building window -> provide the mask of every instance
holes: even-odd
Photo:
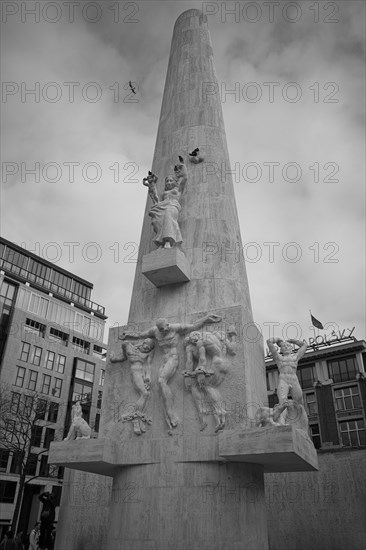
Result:
[[[23,387],[24,380],[25,376],[26,369],[22,367],[18,367],[17,369],[17,373],[15,382],[15,386],[19,387]]]
[[[327,361],[329,377],[336,383],[355,379],[357,372],[356,364],[356,360],[355,356],[350,356],[337,360]]]
[[[4,255],[4,267],[9,269],[11,267],[11,271],[19,275],[24,275],[24,273],[27,268],[29,257],[26,255],[11,248],[7,245]],[[10,267],[5,264],[10,263],[11,265]]]
[[[99,384],[100,386],[104,386],[105,374],[105,370],[103,369],[101,369],[100,374]]]
[[[5,441],[8,443],[13,443],[14,440],[16,435],[16,424],[15,420],[10,420],[10,419],[5,421],[5,428],[3,432],[3,436],[5,437]]]
[[[13,503],[14,501],[16,491],[17,483],[18,482],[6,481],[0,481],[0,502],[7,503]]]
[[[39,420],[44,420],[47,409],[47,404],[48,404],[47,400],[42,399],[38,399],[37,401],[36,410],[36,419]]]
[[[49,303],[49,300],[43,297],[33,293],[32,292],[31,296],[28,310],[33,313],[41,317],[46,317]]]
[[[100,418],[100,413],[97,413],[95,418],[95,422],[94,429],[96,432],[99,432]]]
[[[39,476],[42,477],[48,477],[49,475],[49,469],[48,460],[48,456],[44,455],[41,457],[39,472]]]
[[[27,475],[34,476],[36,475],[37,464],[38,460],[38,455],[33,453],[30,453],[28,457],[26,468],[26,471]]]
[[[55,397],[60,397],[62,388],[62,379],[56,378],[55,377],[54,387],[52,390],[52,395]]]
[[[366,446],[366,435],[365,424],[363,419],[358,419],[360,420],[346,421],[339,422],[342,444],[347,447],[360,446]]]
[[[95,365],[92,363],[82,360],[78,359],[77,361],[75,377],[86,381],[93,382],[94,380],[94,375]]]
[[[63,374],[65,369],[66,359],[66,357],[62,355],[58,355],[57,362],[56,361],[55,371],[61,374]]]
[[[16,415],[18,413],[21,395],[20,393],[12,392],[11,412],[11,413]]]
[[[39,366],[41,361],[42,352],[42,348],[38,347],[39,346],[34,346],[33,353],[32,351],[31,358],[31,363],[36,366]]]
[[[34,391],[35,391],[37,382],[38,375],[37,371],[30,370],[29,373],[28,386],[27,386],[29,390]]]
[[[78,338],[74,336],[73,339],[73,347],[77,350],[87,354],[89,354],[90,343],[82,339]]]
[[[349,410],[357,408],[361,408],[361,403],[358,386],[349,386],[351,387],[342,388],[334,390],[336,406],[336,410],[341,411],[345,410]]]
[[[311,366],[301,367],[297,369],[297,375],[302,389],[312,388],[315,380],[315,374],[314,376],[315,369],[314,365]]]
[[[10,451],[5,449],[0,449],[0,472],[6,472],[7,468]]]
[[[24,408],[23,410],[24,414],[28,415],[28,416],[32,414],[34,403],[34,397],[30,395],[25,395],[24,398]]]
[[[98,357],[102,360],[105,360],[106,356],[106,350],[101,347],[102,346],[94,345],[93,348],[93,355],[97,356]]]
[[[321,438],[320,433],[319,424],[314,424],[309,426],[310,428],[310,432],[313,443],[315,448],[318,449],[321,447]]]
[[[13,452],[13,454],[10,467],[10,473],[16,474],[20,474],[22,469],[22,466],[25,454],[24,451],[15,451],[17,452]]]
[[[55,402],[51,402],[50,404],[48,416],[48,421],[51,422],[56,423],[57,421],[58,412],[59,408],[59,404]]]
[[[31,432],[31,442],[32,446],[37,447],[41,447],[42,434],[43,428],[40,426],[34,426],[33,424]]]
[[[41,392],[48,395],[49,393],[51,381],[51,376],[43,374],[43,378]]]
[[[102,400],[103,392],[100,390],[98,390],[98,391],[97,408],[100,409],[102,405]]]
[[[51,370],[53,369],[55,358],[55,353],[51,351],[47,351],[46,363],[45,365],[46,369]]]
[[[4,281],[1,287],[0,297],[6,306],[10,307],[14,305],[15,298],[17,287],[18,286],[14,284],[7,281]]]
[[[317,404],[315,395],[315,392],[307,393],[305,395],[305,406],[307,413],[309,416],[318,414],[317,413]]]
[[[92,396],[92,387],[89,385],[76,382],[75,381],[74,385],[72,397],[72,401],[78,401],[82,402],[87,403],[91,402]]]
[[[51,442],[54,441],[55,431],[54,429],[50,428],[46,428],[45,433],[44,445],[43,446],[48,449],[49,449]]]
[[[20,357],[21,362],[22,361],[27,362],[29,358],[30,344],[26,342],[22,342],[22,349]]]
[[[24,327],[24,331],[28,333],[31,333],[44,338],[45,334],[46,326],[34,320],[27,318]]]
[[[68,298],[71,298],[71,290],[73,279],[57,271],[53,271],[52,275],[52,279],[51,290]]]
[[[49,289],[50,285],[49,281],[51,272],[51,268],[46,266],[38,261],[34,260],[35,259],[30,259],[28,268],[29,272],[28,276],[29,280],[30,280]]]
[[[56,329],[52,327],[50,329],[49,335],[49,339],[54,341],[64,343],[62,344],[67,345],[69,336],[68,334]]]

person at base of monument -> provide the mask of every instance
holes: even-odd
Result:
[[[53,523],[55,520],[55,504],[54,495],[49,492],[45,492],[38,497],[43,504],[41,515],[41,521],[39,541],[39,546],[40,550],[47,550],[51,549],[53,544],[52,535],[53,527],[54,529]]]
[[[276,362],[279,372],[279,382],[277,390],[277,394],[279,399],[279,404],[281,405],[287,401],[289,393],[294,401],[299,405],[303,405],[303,394],[296,372],[299,360],[302,358],[306,351],[307,347],[307,343],[304,341],[302,342],[298,340],[292,339],[285,341],[280,338],[271,338],[266,341],[273,358]],[[296,344],[300,348],[294,353],[292,344]],[[279,346],[281,352],[280,354],[274,344]]]
[[[155,346],[154,342],[151,338],[147,338],[139,345],[134,345],[130,342],[122,342],[122,352],[121,356],[115,356],[112,351],[110,358],[111,363],[116,362],[129,360],[130,364],[132,382],[140,397],[135,404],[136,408],[134,412],[144,414],[150,396],[151,382],[151,364],[153,352]],[[132,420],[134,432],[137,436],[146,431],[143,421],[138,418]]]
[[[0,546],[0,550],[16,550],[16,544],[14,538],[14,534],[12,530],[8,530],[4,538],[1,542]]]
[[[156,325],[144,332],[138,333],[133,333],[125,332],[119,338],[123,340],[127,339],[154,338],[157,342],[163,354],[163,361],[159,368],[158,377],[158,383],[162,394],[165,417],[169,430],[178,426],[178,418],[174,409],[174,402],[172,393],[168,383],[175,373],[178,367],[178,352],[177,348],[179,340],[179,335],[184,335],[190,332],[195,331],[210,323],[217,323],[221,321],[221,317],[214,315],[208,315],[193,324],[171,324],[164,318],[156,320]]]
[[[40,523],[36,521],[36,523],[30,534],[29,539],[29,550],[38,550],[39,548],[38,543],[40,527]]]

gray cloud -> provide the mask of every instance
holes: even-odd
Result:
[[[357,325],[356,336],[365,337],[364,312],[364,92],[363,37],[364,5],[360,2],[339,2],[339,23],[314,23],[309,9],[298,23],[289,23],[278,17],[273,24],[264,19],[257,23],[222,21],[220,11],[208,18],[221,90],[239,88],[239,99],[227,94],[223,109],[232,167],[239,162],[239,175],[235,188],[244,244],[257,243],[261,248],[261,259],[247,263],[253,308],[258,324],[277,319],[282,325],[294,320],[301,324],[304,338],[309,335],[309,307],[323,322],[336,321],[341,327]],[[125,260],[139,241],[146,197],[141,181],[152,161],[173,26],[178,14],[191,7],[200,7],[199,2],[138,2],[138,23],[113,23],[110,11],[95,25],[76,18],[75,23],[23,23],[15,18],[4,25],[3,52],[4,80],[33,86],[56,82],[61,86],[62,98],[54,103],[19,100],[20,94],[9,96],[3,106],[3,161],[25,163],[27,167],[55,162],[63,168],[59,182],[33,181],[30,175],[23,184],[19,172],[3,184],[3,236],[33,249],[37,242],[46,252],[49,241],[58,243],[62,252],[60,265],[95,283],[94,300],[106,306],[110,324],[127,322],[135,265]],[[99,102],[87,102],[80,90],[88,83],[97,82],[103,91]],[[101,179],[94,184],[84,179],[81,168],[92,161],[101,167]],[[299,182],[283,181],[282,170],[291,161],[302,167]],[[100,261],[94,263],[81,254],[84,246],[95,241],[103,251]],[[255,103],[242,96],[248,81],[258,83],[263,96]],[[250,161],[263,169],[259,182],[245,181],[243,170]],[[298,262],[286,261],[283,252],[291,241],[297,243],[303,253]],[[283,98],[289,82],[297,82],[302,98],[293,103]],[[129,79],[138,84],[139,103],[127,103]],[[73,103],[68,102],[66,82],[79,82]],[[274,183],[269,182],[267,162],[279,162]],[[66,162],[78,162],[73,183],[69,181]],[[71,262],[65,242],[80,243]],[[267,242],[277,242],[273,264],[269,259]],[[269,102],[267,82],[275,82],[274,101]],[[119,163],[119,182],[114,182],[114,164]],[[327,182],[333,176],[339,182]]]

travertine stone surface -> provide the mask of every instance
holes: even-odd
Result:
[[[144,256],[142,262],[142,273],[154,286],[159,287],[168,285],[188,282],[190,279],[190,266],[183,252],[176,247],[166,249],[160,248]]]
[[[303,432],[291,426],[271,426],[263,428],[252,428],[242,429],[238,428],[221,433],[219,437],[219,455],[230,461],[257,463],[263,464],[265,472],[280,472],[309,471],[318,470],[317,453],[311,441]]]

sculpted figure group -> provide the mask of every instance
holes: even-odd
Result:
[[[183,374],[185,381],[186,388],[190,390],[199,414],[201,432],[207,425],[207,415],[212,411],[216,423],[215,428],[215,432],[224,429],[226,421],[226,412],[224,403],[218,387],[223,381],[228,370],[229,364],[226,358],[228,354],[232,356],[236,354],[233,338],[236,334],[235,328],[230,327],[225,336],[219,332],[214,333],[210,332],[191,332],[185,340],[186,364],[186,370]]]
[[[162,360],[158,370],[158,383],[162,398],[164,414],[170,433],[177,427],[179,419],[175,410],[173,396],[169,382],[176,372],[178,367],[178,349],[179,337],[198,330],[207,324],[221,322],[221,317],[214,315],[208,315],[192,324],[181,324],[177,323],[171,324],[165,319],[158,319],[155,325],[146,331],[140,332],[125,332],[120,337],[123,342],[122,347],[125,351],[125,356],[130,360],[132,380],[135,388],[141,397],[136,404],[136,412],[144,414],[150,393],[150,373],[147,377],[146,372],[150,372],[146,365],[151,362],[151,356],[148,347],[152,349],[152,343],[157,343],[162,353]],[[125,340],[148,339],[149,344],[146,348],[147,341],[139,346],[134,346]],[[111,361],[114,362],[124,360],[121,358],[112,356]],[[135,433],[139,435],[138,429],[134,428]]]

